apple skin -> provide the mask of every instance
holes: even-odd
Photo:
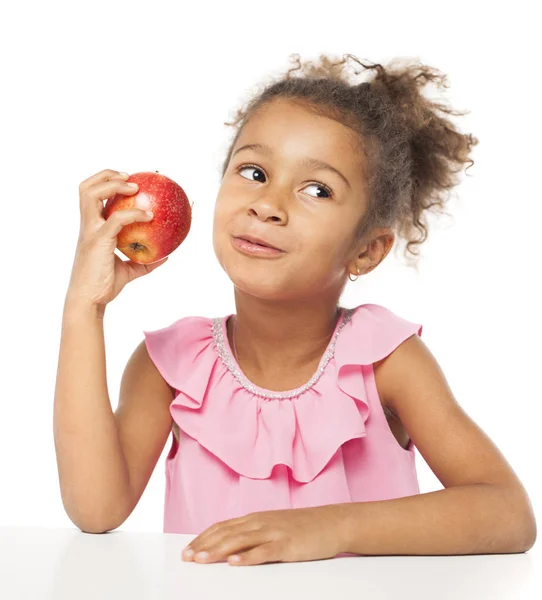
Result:
[[[138,183],[139,188],[137,193],[129,195],[117,194],[106,201],[103,211],[103,218],[107,220],[112,213],[118,210],[133,208],[152,211],[154,215],[151,221],[139,221],[123,226],[117,237],[117,248],[126,256],[134,262],[142,264],[151,264],[164,258],[170,254],[184,241],[190,230],[192,215],[191,206],[185,193],[181,186],[171,179],[157,172],[139,172],[130,175],[126,181]]]

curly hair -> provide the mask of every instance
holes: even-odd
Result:
[[[366,65],[351,54],[345,54],[341,61],[321,54],[318,62],[305,61],[302,65],[297,54],[292,54],[297,65],[269,83],[241,108],[237,110],[234,120],[223,125],[238,127],[223,162],[221,177],[225,175],[233,149],[244,126],[256,111],[275,98],[286,98],[316,113],[336,120],[358,134],[360,164],[368,192],[368,206],[356,227],[354,241],[356,246],[376,227],[390,227],[400,237],[407,241],[405,257],[419,255],[414,247],[427,240],[428,228],[426,211],[434,207],[443,214],[447,198],[445,193],[458,183],[457,175],[466,163],[475,164],[468,155],[479,140],[472,135],[461,133],[446,116],[467,114],[430,100],[420,92],[427,81],[434,81],[438,87],[449,87],[445,75],[431,67],[399,58],[394,59],[385,67],[377,63]],[[373,74],[369,81],[358,83],[352,81],[346,69],[349,58]]]

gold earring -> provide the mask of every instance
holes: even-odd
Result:
[[[355,281],[356,281],[360,274],[359,269],[357,269],[357,277],[354,279],[351,278],[351,273],[349,273],[349,277],[350,281],[354,282]]]

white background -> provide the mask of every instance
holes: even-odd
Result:
[[[499,447],[526,487],[539,516],[541,500],[539,427],[541,338],[540,247],[538,238],[542,214],[540,186],[541,149],[538,35],[533,2],[515,1],[513,5],[457,2],[445,7],[433,2],[290,2],[247,3],[113,2],[80,3],[54,1],[12,3],[0,12],[0,49],[2,58],[0,127],[2,227],[0,430],[0,525],[72,526],[60,498],[52,426],[52,413],[63,304],[72,265],[79,225],[78,183],[105,168],[127,172],[158,171],[178,181],[194,204],[192,230],[185,241],[158,270],[129,284],[106,309],[105,328],[109,393],[116,409],[122,371],[132,351],[143,338],[142,331],[161,328],[186,315],[221,316],[235,311],[232,284],[216,261],[211,242],[213,208],[220,181],[220,168],[234,129],[223,125],[263,84],[290,69],[289,54],[299,53],[302,60],[351,52],[362,60],[385,63],[396,57],[417,58],[449,75],[450,89],[436,92],[456,109],[471,112],[455,119],[463,132],[476,134],[481,143],[473,150],[474,165],[462,179],[448,208],[453,217],[433,218],[418,273],[403,262],[402,253],[391,252],[376,271],[348,285],[341,302],[346,307],[374,301],[425,327],[422,337],[440,363],[459,402]],[[161,532],[165,480],[163,465],[171,437],[139,504],[121,529]],[[443,488],[417,452],[417,463],[422,493]]]

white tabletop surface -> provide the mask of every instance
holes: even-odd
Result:
[[[75,528],[0,527],[0,599],[5,600],[105,600],[174,599],[265,600],[310,599],[417,600],[480,599],[540,600],[542,596],[542,554],[536,544],[531,551],[521,554],[454,556],[349,556],[317,561],[237,567],[224,563],[199,564],[181,561],[181,549],[196,536],[139,532],[123,532],[121,528],[104,534],[86,534]]]

